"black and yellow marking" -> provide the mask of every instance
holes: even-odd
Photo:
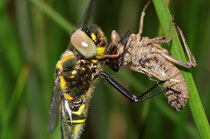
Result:
[[[74,53],[68,50],[61,56],[61,58],[57,63],[56,67],[55,82],[55,86],[58,86],[55,89],[54,93],[60,94],[56,97],[60,97],[60,101],[64,104],[61,105],[62,108],[61,113],[62,134],[63,138],[68,138],[69,136],[72,138],[76,138],[78,137],[85,122],[87,117],[89,99],[91,98],[90,91],[92,88],[90,87],[92,82],[94,79],[94,74],[95,69],[90,67],[95,67],[97,64],[97,60],[88,61],[82,60],[77,59],[77,58]],[[51,127],[48,129],[53,130],[54,127]],[[51,111],[50,113],[53,113],[53,107]],[[53,118],[50,119],[56,119],[57,117]],[[55,126],[55,123],[51,125]],[[52,103],[54,103],[53,100]],[[58,105],[60,104],[55,104]]]
[[[92,32],[91,37],[94,42],[96,41],[96,37],[95,33],[93,33]]]
[[[60,110],[61,118],[61,122],[62,138],[67,139],[71,138],[76,139],[79,135],[84,124],[87,118],[88,112],[88,107],[90,99],[92,95],[93,86],[93,82],[98,76],[100,71],[102,71],[101,64],[100,62],[103,60],[101,56],[97,56],[90,58],[86,59],[84,55],[83,57],[78,51],[74,51],[74,54],[71,50],[66,50],[62,55],[60,60],[58,61],[56,66],[55,83],[54,91],[50,111],[50,119],[55,121],[48,121],[53,123],[48,125],[51,132],[55,127],[58,116],[59,106],[61,105],[61,112]],[[106,38],[101,30],[98,26],[94,25],[89,28],[84,27],[80,29],[85,32],[87,37],[93,41],[96,47],[96,54],[106,54],[107,42]],[[105,61],[101,63],[105,64]],[[73,40],[76,41],[78,40]]]

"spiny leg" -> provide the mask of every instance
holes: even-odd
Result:
[[[99,71],[99,74],[104,76],[109,83],[114,87],[122,94],[128,99],[133,102],[141,102],[153,97],[167,90],[168,89],[167,87],[162,89],[159,91],[152,94],[151,95],[144,98],[141,98],[144,96],[152,90],[159,85],[159,83],[147,91],[143,93],[139,96],[136,96],[132,94],[126,89],[122,86],[109,75],[105,72],[101,71],[100,73]],[[161,81],[160,83],[162,83]]]
[[[174,24],[173,21],[174,19],[172,15],[172,21],[170,22],[169,29],[169,38],[161,37],[156,37],[152,39],[149,40],[148,43],[155,44],[168,43],[171,41],[173,33],[172,35],[172,24]]]
[[[187,44],[184,36],[181,30],[178,26],[177,24],[173,23],[173,21],[174,17],[172,15],[172,20],[170,24],[169,30],[169,34],[170,34],[169,38],[166,39],[165,37],[157,37],[149,40],[148,43],[154,44],[167,43],[171,41],[172,37],[172,24],[174,24],[176,28],[176,30],[178,34],[180,39],[183,44],[188,56],[189,60],[189,62],[180,61],[180,60],[174,58],[170,55],[166,53],[161,53],[159,54],[163,56],[163,57],[169,61],[187,68],[195,67],[197,65],[196,62],[196,61],[189,48]]]
[[[140,21],[139,26],[139,32],[138,33],[140,39],[141,37],[141,36],[143,29],[143,24],[145,13],[145,12],[147,8],[151,2],[153,0],[149,0],[145,6],[144,7],[141,13]]]
[[[138,34],[131,34],[128,39],[127,44],[127,46],[131,46],[130,45],[134,38],[135,41],[137,39],[141,40],[141,35],[143,31],[143,24],[144,20],[145,12],[147,8],[148,7],[152,0],[149,0],[145,6],[144,7],[141,13],[141,15],[139,23],[139,30]]]
[[[174,63],[187,68],[191,68],[196,66],[197,65],[196,61],[189,48],[187,44],[183,34],[181,30],[178,26],[178,25],[174,23],[175,26],[178,34],[181,41],[184,46],[185,49],[187,53],[188,59],[189,57],[189,62],[186,62],[176,59],[170,55],[162,53],[161,54],[164,58]]]
[[[161,81],[159,82],[155,85],[143,93],[138,96],[137,98],[141,98],[142,97],[154,89],[159,85],[162,83],[164,83],[164,81]]]
[[[182,43],[183,43],[185,49],[187,53],[189,59],[189,63],[194,67],[197,65],[196,61],[188,46],[185,39],[184,35],[182,31],[177,24],[174,24],[176,28],[177,31]]]
[[[196,66],[197,65],[195,61],[195,63],[190,62],[192,61],[187,62],[181,61],[175,58],[170,55],[169,55],[162,53],[164,54],[160,54],[166,59],[167,59],[167,60],[179,65],[187,68],[191,68]]]

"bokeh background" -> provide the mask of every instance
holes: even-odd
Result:
[[[70,33],[64,25],[71,23],[74,27],[70,29],[76,29],[88,4],[88,0],[1,0],[0,3],[0,138],[5,139],[15,138],[16,139],[55,139],[60,138],[60,126],[51,134],[47,133],[48,114],[52,92],[53,90],[55,66],[61,55],[68,46]],[[88,139],[112,139],[165,138],[188,138],[195,139],[200,138],[188,105],[178,113],[168,105],[164,93],[140,104],[134,104],[125,98],[113,88],[103,79],[99,79],[96,83],[86,125],[81,138]],[[197,61],[198,65],[195,69],[190,70],[193,74],[194,78],[207,118],[210,119],[210,56],[210,0],[169,0],[169,7],[171,14],[175,16],[175,22],[180,26],[184,33],[188,44]],[[103,29],[109,41],[111,31],[114,29],[123,35],[128,30],[133,33],[138,32],[138,27],[140,14],[147,0],[117,0],[113,1],[109,0],[97,0],[92,13],[91,23],[99,25]],[[118,73],[114,73],[107,68],[104,69],[109,73],[124,86],[136,94],[146,90],[156,83],[145,75],[131,71],[128,67],[122,67]],[[151,38],[162,35],[158,19],[152,3],[146,12],[143,35]],[[43,7],[42,3],[48,5]],[[171,48],[166,46],[164,48]]]

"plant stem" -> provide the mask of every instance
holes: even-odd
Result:
[[[191,73],[188,71],[184,71],[180,72],[182,73],[189,88],[190,97],[189,100],[189,105],[194,119],[199,132],[201,138],[210,138],[210,129],[208,121],[204,110],[195,84]],[[167,38],[169,35],[169,25],[172,19],[168,8],[166,4],[165,0],[153,0],[154,5],[160,22],[163,32]],[[180,59],[186,61],[186,58],[177,34],[175,28],[173,28],[173,34],[171,52],[172,56],[174,56],[178,59]]]

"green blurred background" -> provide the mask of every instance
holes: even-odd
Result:
[[[48,114],[51,97],[53,89],[55,66],[61,55],[68,46],[70,33],[60,24],[61,19],[57,20],[53,19],[46,11],[48,7],[43,7],[37,6],[37,2],[43,2],[66,20],[73,25],[74,29],[77,27],[88,4],[88,0],[62,0],[58,1],[54,0],[1,0],[0,3],[0,138],[30,139],[44,139],[48,138],[55,139],[60,138],[60,129],[59,125],[54,132],[50,134],[47,131]],[[89,114],[82,138],[89,139],[122,139],[155,138],[187,138],[195,139],[200,138],[188,105],[178,113],[168,105],[164,93],[141,104],[134,104],[126,99],[114,89],[103,79],[99,79],[96,83]],[[210,98],[210,30],[210,0],[171,0],[169,6],[171,14],[175,16],[175,22],[180,26],[184,33],[188,44],[197,61],[198,65],[196,68],[191,70],[204,108],[208,119],[210,118],[210,102],[207,98]],[[91,19],[91,23],[99,25],[103,30],[109,40],[111,32],[114,29],[123,35],[128,30],[133,33],[137,33],[140,14],[147,0],[98,0],[93,10],[93,15]],[[147,76],[129,70],[129,67],[123,67],[118,73],[114,73],[107,68],[104,69],[109,73],[124,86],[136,94],[138,94],[150,88],[155,82],[150,80]],[[146,12],[143,35],[151,38],[162,35],[157,16],[152,3]]]

